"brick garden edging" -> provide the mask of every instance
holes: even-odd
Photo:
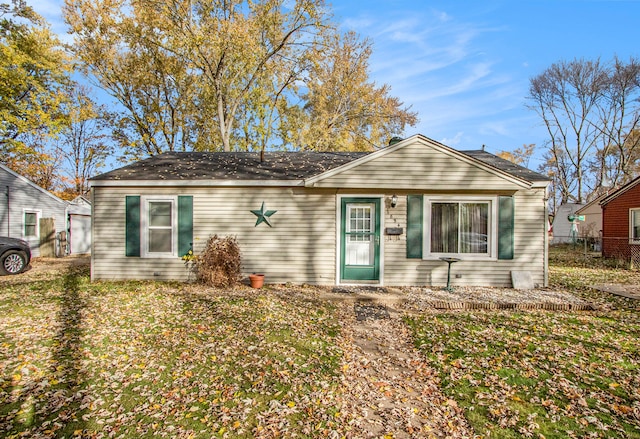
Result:
[[[483,302],[466,302],[436,301],[424,303],[426,305],[436,309],[462,309],[471,310],[476,309],[499,310],[542,310],[565,311],[592,311],[598,309],[591,304],[543,303],[505,303]]]

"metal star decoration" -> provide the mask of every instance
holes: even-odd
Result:
[[[278,211],[273,210],[269,210],[265,211],[265,203],[263,202],[260,210],[251,210],[251,214],[252,213],[257,216],[257,220],[255,226],[253,227],[257,227],[260,223],[265,222],[269,227],[273,227],[269,220],[269,216],[270,217]]]

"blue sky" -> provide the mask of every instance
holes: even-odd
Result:
[[[511,151],[525,144],[535,143],[540,151],[545,143],[546,133],[538,116],[526,106],[530,78],[540,74],[553,63],[576,58],[610,60],[616,55],[624,60],[640,55],[640,0],[431,0],[427,1],[393,0],[344,0],[332,2],[335,19],[345,30],[353,30],[373,41],[374,51],[370,60],[371,79],[380,84],[387,83],[392,87],[391,93],[419,113],[420,123],[406,131],[406,135],[420,133],[458,149],[480,149],[484,143],[488,152]],[[60,13],[61,0],[27,0],[35,9],[48,20],[54,31],[62,35],[67,32]],[[538,157],[528,164],[534,171],[541,162]]]

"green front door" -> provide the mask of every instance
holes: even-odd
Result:
[[[343,198],[341,204],[341,281],[379,281],[380,263],[380,198]]]

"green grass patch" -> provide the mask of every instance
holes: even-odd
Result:
[[[596,254],[586,253],[579,247],[573,247],[569,245],[549,247],[549,274],[551,287],[567,290],[594,303],[611,308],[640,311],[640,301],[626,298],[595,290],[591,286],[607,284],[617,284],[640,285],[640,269],[630,269],[627,264],[620,264],[619,261],[603,258]]]
[[[202,292],[193,287],[169,283],[137,282],[108,282],[90,283],[86,269],[77,269],[55,278],[23,284],[6,284],[0,296],[0,437],[106,437],[113,433],[119,437],[248,437],[277,435],[279,431],[298,436],[314,436],[320,430],[338,429],[335,418],[342,352],[336,347],[339,328],[334,309],[330,304],[310,303],[294,297],[283,299],[276,294],[236,291],[232,294]]]
[[[478,435],[491,438],[552,437],[640,438],[640,394],[640,359],[639,350],[640,318],[638,302],[593,290],[591,285],[607,283],[640,284],[638,271],[630,270],[570,248],[552,248],[550,255],[551,286],[568,291],[603,306],[601,311],[573,313],[543,312],[449,312],[406,318],[413,331],[415,343],[440,373],[444,392],[466,409],[466,415]]]
[[[477,433],[494,437],[516,437],[542,433],[545,437],[640,437],[640,423],[635,414],[640,404],[637,391],[640,385],[640,360],[635,349],[628,349],[627,331],[640,333],[640,319],[637,315],[624,321],[596,318],[586,314],[579,316],[546,312],[517,313],[497,312],[484,312],[471,315],[463,313],[443,313],[406,320],[414,332],[416,343],[440,372],[444,391],[467,409],[468,417]],[[471,317],[476,327],[481,322],[482,330],[470,330],[468,326]],[[586,325],[591,330],[582,331]]]

